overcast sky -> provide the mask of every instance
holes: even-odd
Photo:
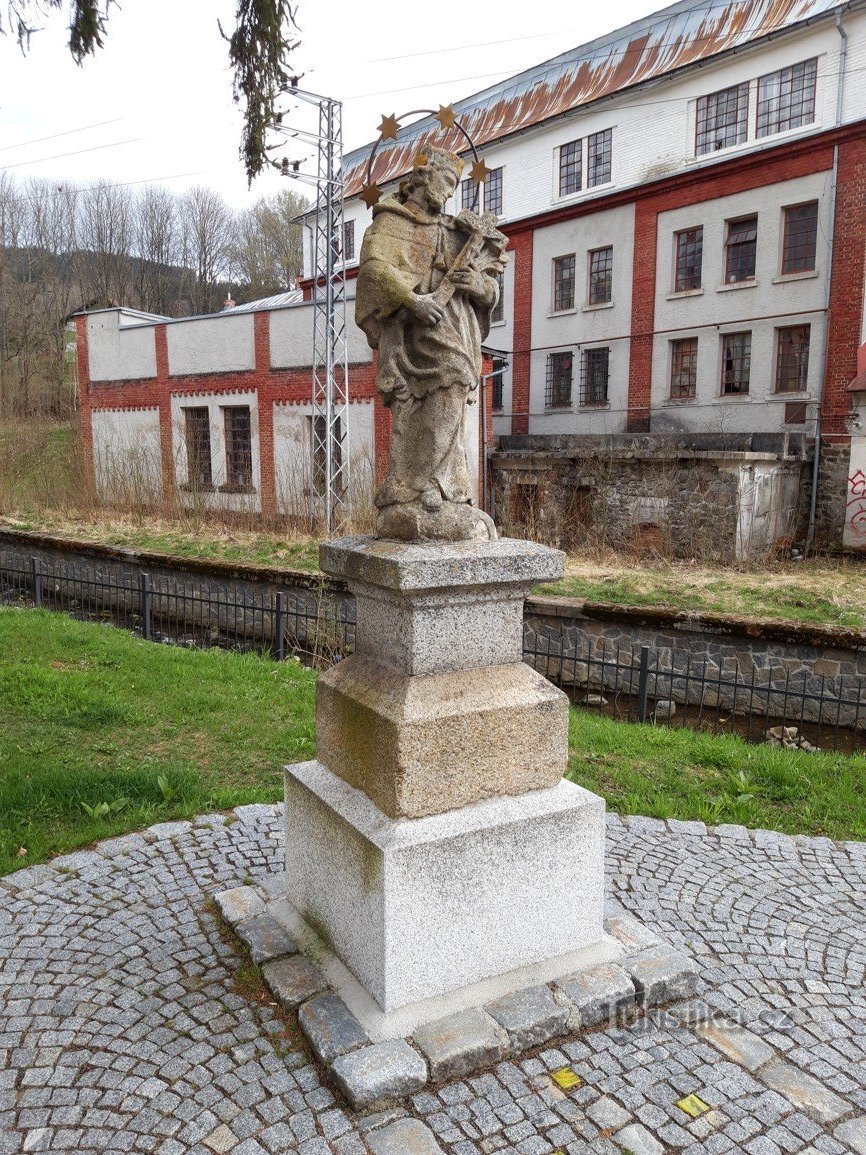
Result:
[[[57,13],[33,39],[30,53],[23,58],[13,39],[0,39],[0,165],[20,178],[36,177],[85,183],[104,177],[116,182],[159,183],[178,191],[196,182],[215,187],[236,207],[283,187],[284,179],[274,172],[258,178],[249,192],[238,156],[240,116],[232,102],[225,44],[216,23],[232,28],[235,0],[123,0],[111,15],[105,48],[79,68],[72,63],[65,45],[65,20]],[[308,87],[344,101],[344,144],[347,151],[374,138],[381,113],[402,114],[415,108],[436,108],[666,6],[659,0],[611,0],[606,4],[565,5],[559,0],[425,4],[412,0],[298,0],[301,45],[292,59]],[[305,112],[294,119],[309,128]],[[292,158],[306,155],[295,147]]]

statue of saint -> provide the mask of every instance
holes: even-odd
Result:
[[[357,285],[356,320],[378,357],[377,387],[393,414],[393,435],[388,476],[376,495],[378,537],[405,540],[484,540],[497,537],[492,520],[473,505],[464,433],[465,406],[475,400],[481,372],[481,343],[489,331],[490,314],[498,299],[497,274],[505,268],[507,238],[495,228],[495,217],[464,211],[455,217],[442,211],[461,178],[462,162],[455,154],[433,149],[429,155],[420,155],[396,194],[385,197],[373,208],[374,218],[363,239]]]

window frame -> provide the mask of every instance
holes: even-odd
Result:
[[[695,399],[697,394],[697,379],[699,348],[699,339],[696,335],[691,337],[676,338],[669,341],[668,399],[678,401]],[[682,346],[692,345],[691,366],[685,366],[681,363],[677,368],[677,356],[683,352]],[[691,373],[691,380],[689,385],[684,391],[681,380],[677,384],[677,391],[675,391],[674,378],[677,374],[681,375]]]
[[[546,357],[544,411],[569,410],[573,407],[574,354],[573,350],[559,350],[549,352]],[[567,366],[567,391],[562,393],[565,382],[566,364]]]
[[[761,139],[816,123],[817,98],[818,58],[815,56],[763,75],[757,78],[755,109],[755,139]],[[781,102],[784,94],[781,90],[787,74],[792,86],[795,72],[802,68],[804,81],[811,70],[811,95],[805,99],[801,98],[799,107],[802,109],[811,103],[811,114],[807,120],[802,112],[798,115],[789,115],[786,123],[769,122],[770,111],[768,111],[762,125],[762,86],[778,77],[779,90],[775,96],[764,97],[764,105],[771,105],[773,100],[778,102],[777,112],[781,113],[782,106]],[[793,102],[793,86],[789,94],[791,107],[796,107]]]
[[[573,312],[576,306],[576,254],[572,253],[552,258],[552,281],[551,314],[556,315]],[[571,261],[571,305],[558,305],[558,274],[560,266],[567,261]]]
[[[355,235],[355,223],[354,219],[350,219],[343,222],[343,258],[345,264],[356,260]]]
[[[808,392],[808,382],[811,347],[811,323],[802,323],[795,325],[775,327],[774,354],[773,390],[774,395],[783,396],[788,396],[792,394],[804,394]],[[783,356],[783,335],[799,331],[805,331],[805,349],[801,349],[795,354],[798,362],[796,375],[797,385],[792,388],[781,386],[781,375],[784,363]]]
[[[750,396],[750,388],[752,345],[752,330],[738,330],[721,334],[721,367],[719,396],[723,398]],[[725,379],[728,342],[738,339],[749,339],[743,342],[740,371],[745,365],[745,378],[731,383],[729,388]]]
[[[483,184],[483,207],[485,212],[489,212],[498,217],[502,216],[504,211],[504,165],[490,170]],[[498,178],[498,208],[491,207],[490,202],[491,187],[495,187],[492,178]],[[479,204],[479,213],[482,208]]]
[[[745,81],[697,97],[695,111],[694,156],[700,157],[740,145],[747,142],[749,133],[750,81]],[[701,116],[711,101],[735,93],[734,120],[711,129],[708,115]],[[713,144],[712,139],[718,140],[719,127],[727,132],[732,126],[735,130],[735,139]],[[728,115],[729,109],[723,109],[723,115]]]
[[[613,126],[587,135],[585,177],[586,177],[585,186],[587,190],[607,185],[612,183],[612,146]],[[601,159],[606,162],[606,167],[602,171],[607,175],[602,179],[597,179],[592,168],[592,155],[593,143],[601,138],[606,138],[601,145]]]
[[[210,407],[206,406],[181,406],[184,417],[184,444],[186,456],[186,482],[184,488],[200,492],[209,492],[214,490],[213,471],[213,448],[210,424]],[[194,430],[190,419],[192,414],[196,414],[196,420],[200,420],[203,414],[203,431],[206,435],[206,469],[200,471],[199,466],[204,464],[204,454],[200,452],[205,446],[201,428]],[[200,472],[203,476],[203,481],[193,475]],[[199,445],[195,444],[197,436],[200,438]]]
[[[820,206],[820,202],[816,199],[782,207],[782,235],[780,249],[780,276],[794,276],[817,271],[817,241]],[[811,239],[811,263],[797,268],[786,268],[788,242],[792,232],[789,228],[789,214],[808,208],[814,208],[814,227]],[[808,253],[809,245],[803,250]]]
[[[675,230],[674,239],[673,293],[697,292],[703,288],[703,242],[704,226],[702,224],[688,228]],[[688,268],[686,260],[681,260],[681,238],[685,238],[689,234],[701,234],[694,246],[694,251],[698,252],[697,269],[697,284],[680,284],[680,277],[681,265],[684,271]]]
[[[744,284],[756,281],[757,261],[757,245],[759,221],[759,215],[757,212],[725,220],[725,243],[724,278],[725,285]],[[736,246],[739,260],[739,249],[751,245],[751,272],[743,276],[732,275],[732,255]],[[747,241],[743,240],[733,241],[731,235],[733,226],[741,226],[754,220],[754,238]]]
[[[558,146],[558,172],[557,186],[559,199],[575,195],[583,191],[583,164],[584,138],[579,138],[575,140],[566,142]],[[569,168],[577,173],[577,185],[573,188],[563,188],[564,169],[567,174]],[[563,162],[563,151],[570,148],[576,148],[577,162],[569,161]]]
[[[606,245],[587,251],[587,307],[597,307],[613,303],[613,272],[614,268],[613,245]],[[596,258],[600,258],[601,254],[609,254],[609,259],[606,259],[604,268],[594,270],[593,265]],[[602,297],[596,297],[596,287],[599,283],[606,288],[607,295]]]
[[[610,346],[599,346],[581,348],[580,377],[578,399],[578,404],[581,409],[602,408],[609,405],[610,372]],[[591,380],[590,361],[595,361],[595,355],[604,353],[604,372],[603,397],[589,396],[590,392],[594,392],[598,383]]]
[[[238,493],[255,492],[253,480],[253,447],[252,406],[247,405],[220,405],[222,419],[224,443],[225,483],[219,487],[221,491]],[[246,413],[248,445],[239,451],[236,446],[239,431],[230,429],[230,414],[232,424],[238,415]],[[232,458],[235,454],[241,457],[242,472],[233,466]],[[233,474],[243,478],[235,481]]]

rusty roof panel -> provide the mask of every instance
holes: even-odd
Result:
[[[675,70],[846,6],[841,0],[709,0],[687,0],[534,67],[454,104],[465,128],[479,146]],[[433,144],[462,152],[466,143],[456,130],[445,131],[429,116],[402,129],[396,142],[384,145],[377,154],[372,173],[374,182],[383,184],[409,171],[416,153]],[[346,196],[360,192],[372,144],[367,145],[346,155]]]

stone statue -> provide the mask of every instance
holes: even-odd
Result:
[[[442,211],[461,178],[462,162],[455,154],[433,149],[428,155],[420,155],[396,194],[385,197],[374,207],[374,219],[363,240],[357,286],[356,319],[373,349],[379,350],[377,387],[393,415],[393,436],[388,476],[376,495],[377,537],[404,540],[485,540],[497,537],[493,521],[473,504],[464,433],[465,405],[474,402],[481,372],[481,343],[489,331],[490,312],[499,298],[496,274],[504,270],[506,237],[495,228],[495,216],[462,211],[456,218]]]

